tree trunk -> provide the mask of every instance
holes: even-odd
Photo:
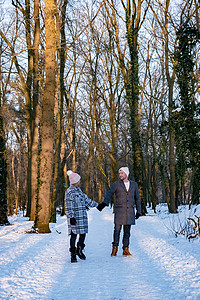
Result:
[[[175,200],[176,182],[175,177],[175,150],[174,131],[173,127],[171,123],[171,117],[173,106],[173,89],[175,78],[175,73],[174,69],[173,72],[171,76],[170,77],[169,66],[169,50],[168,21],[169,23],[168,16],[170,0],[166,0],[165,17],[164,35],[165,37],[165,67],[166,75],[168,86],[168,95],[169,117],[169,159],[170,181],[170,191],[169,212],[172,213],[177,213],[176,205]]]
[[[7,213],[7,169],[6,152],[6,148],[5,137],[3,120],[2,111],[2,78],[1,59],[2,44],[1,42],[0,49],[0,225],[3,225],[8,224]]]
[[[140,133],[140,123],[138,106],[139,100],[139,87],[138,64],[138,34],[140,25],[141,7],[141,0],[136,4],[135,0],[131,1],[127,0],[127,7],[125,7],[126,17],[126,31],[129,49],[130,57],[130,68],[128,74],[128,79],[126,83],[126,94],[129,105],[130,115],[130,130],[132,147],[133,165],[134,176],[137,183],[138,183],[142,202],[142,213],[145,214],[146,212],[146,199],[144,199],[144,180],[142,171],[144,166],[142,150],[141,146]]]
[[[5,138],[4,133],[3,122],[1,106],[1,98],[0,101],[0,167],[1,165],[0,170],[0,225],[3,225],[8,224],[7,213],[7,170],[6,153]],[[1,96],[1,89],[0,91],[0,98]]]
[[[35,223],[35,227],[39,233],[50,233],[49,224],[49,213],[51,196],[50,193],[50,189],[52,177],[53,146],[54,140],[54,113],[55,91],[55,53],[56,49],[55,40],[55,4],[54,0],[45,0],[45,21],[46,41],[45,62],[45,66],[46,80],[44,93],[42,98],[41,109],[41,143],[40,166],[40,182],[36,215]]]
[[[39,133],[39,127],[38,129],[39,123],[39,118],[38,114],[40,113],[36,113],[35,122],[34,126],[35,126],[33,139],[32,146],[32,157],[31,164],[32,162],[31,169],[32,178],[31,183],[31,204],[30,221],[35,221],[36,211],[37,194],[38,182],[38,177],[37,179],[38,173],[38,163],[39,147],[39,143],[38,139]]]
[[[32,135],[31,152],[32,156],[31,163],[31,205],[30,220],[33,221],[35,220],[36,210],[37,186],[38,181],[37,177],[38,173],[38,157],[39,145],[38,141],[39,135],[39,106],[38,102],[39,98],[39,54],[40,32],[40,27],[39,10],[40,0],[34,0],[34,14],[35,28],[34,32],[33,53],[34,53],[33,58],[33,103],[32,126]]]
[[[93,68],[92,64],[92,60],[90,60],[90,64],[92,76],[91,82],[90,97],[90,109],[91,127],[89,141],[89,150],[87,159],[86,170],[86,181],[85,190],[86,194],[92,195],[91,191],[92,193],[93,188],[91,185],[91,179],[94,178],[94,167],[92,163],[93,162],[94,164],[94,147],[96,147],[95,143],[94,145],[95,133],[96,112],[97,94],[97,73],[98,63],[99,53],[97,53],[96,56],[94,66]]]
[[[13,59],[16,68],[19,75],[24,94],[25,99],[26,103],[25,108],[26,112],[27,130],[27,145],[28,151],[27,149],[28,154],[27,173],[27,208],[26,215],[30,217],[31,207],[31,199],[32,195],[31,191],[32,183],[32,175],[31,171],[32,163],[32,148],[33,132],[32,128],[33,124],[33,116],[31,95],[31,91],[33,80],[32,81],[33,71],[33,48],[31,42],[31,26],[30,19],[31,21],[30,12],[30,0],[25,0],[25,9],[22,10],[24,16],[25,24],[26,40],[28,56],[28,68],[26,81],[18,61],[17,55],[15,55],[15,48],[14,50],[15,45],[12,45],[0,29],[0,34],[4,40],[7,44],[13,54]],[[16,3],[12,0],[12,5],[14,5],[17,10],[21,10],[21,5],[17,0]]]
[[[194,204],[198,204],[196,205],[200,204],[200,170],[197,165],[197,167],[194,167],[192,171],[192,203]]]
[[[59,176],[62,174],[61,161],[61,156],[60,158],[61,148],[62,133],[63,125],[63,106],[65,91],[64,79],[65,57],[66,40],[65,37],[65,20],[66,12],[67,0],[64,0],[64,2],[62,6],[61,14],[61,18],[60,35],[61,36],[60,43],[61,46],[59,55],[60,59],[60,80],[59,101],[58,106],[57,127],[56,134],[55,157],[55,165],[54,172],[53,189],[51,205],[50,216],[50,221],[55,223],[56,221],[56,207],[58,203],[57,199],[58,195],[58,194],[63,195],[63,183],[59,184],[60,181],[62,181],[62,177]]]
[[[172,131],[170,131],[169,138],[169,161],[170,179],[170,195],[169,212],[172,213],[177,213],[176,203],[175,199],[176,186],[175,169],[175,154],[174,147],[175,149],[174,132]]]
[[[32,175],[31,171],[32,159],[32,114],[31,93],[32,82],[33,68],[33,52],[31,40],[31,28],[30,19],[31,21],[30,12],[30,0],[25,0],[25,6],[24,15],[25,23],[26,35],[26,39],[28,55],[28,69],[26,81],[26,85],[28,97],[27,106],[28,113],[27,117],[28,127],[27,133],[28,153],[28,158],[27,179],[27,193],[28,197],[27,207],[27,211],[26,215],[30,217],[31,205],[31,197]]]

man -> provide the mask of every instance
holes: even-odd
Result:
[[[129,171],[128,167],[121,167],[119,170],[119,180],[113,183],[110,189],[107,193],[105,197],[103,202],[98,205],[97,209],[100,211],[106,206],[108,206],[114,193],[116,197],[115,199],[114,210],[114,225],[113,244],[111,256],[116,256],[117,254],[121,229],[123,224],[123,256],[131,256],[131,253],[129,251],[129,245],[131,225],[135,225],[135,219],[138,219],[141,214],[141,204],[138,186],[136,182],[128,179]],[[135,207],[137,212],[135,213]]]

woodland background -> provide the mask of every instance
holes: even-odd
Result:
[[[49,222],[56,222],[56,209],[64,213],[64,193],[68,183],[66,172],[69,168],[81,175],[82,190],[97,202],[101,202],[111,183],[117,179],[119,167],[127,165],[130,169],[130,178],[135,178],[139,185],[142,203],[143,214],[147,213],[145,207],[150,206],[155,210],[157,203],[166,202],[170,213],[176,213],[179,204],[200,204],[200,112],[199,89],[200,57],[199,52],[200,32],[199,28],[200,0],[109,0],[97,1],[45,0],[1,1],[0,34],[0,161],[0,224],[8,224],[7,214],[11,215],[21,210],[30,218],[38,232],[49,232]]]

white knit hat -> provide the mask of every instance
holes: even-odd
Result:
[[[68,170],[67,173],[68,177],[69,175],[70,184],[74,184],[80,181],[81,177],[79,174],[75,173],[70,170]]]
[[[129,175],[129,168],[127,167],[122,167],[118,170],[120,171],[121,169],[125,174],[126,172],[127,178]]]

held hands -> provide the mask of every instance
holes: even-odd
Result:
[[[100,211],[102,211],[105,206],[108,206],[103,202],[99,204],[98,203],[97,209]]]
[[[70,218],[70,224],[72,225],[76,225],[76,219],[73,217],[74,218]]]
[[[137,212],[135,218],[136,219],[137,219],[142,215]]]

